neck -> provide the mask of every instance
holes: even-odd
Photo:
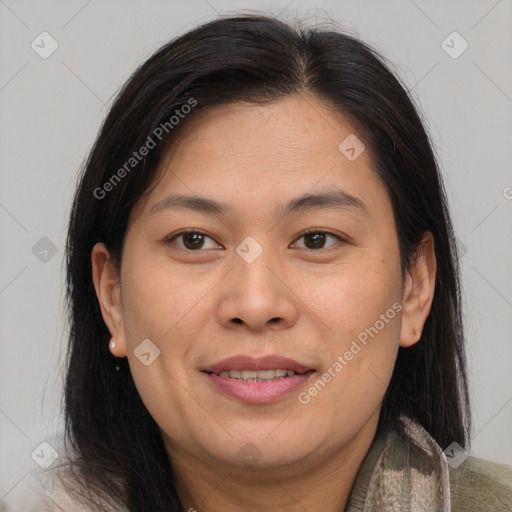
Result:
[[[320,455],[320,450],[293,464],[282,467],[250,467],[230,466],[220,463],[207,462],[206,458],[200,458],[175,446],[170,447],[166,441],[167,450],[171,455],[172,465],[177,476],[177,488],[185,510],[191,512],[226,512],[257,512],[269,509],[269,503],[272,509],[289,512],[303,512],[307,510],[321,510],[325,512],[340,512],[345,509],[353,484],[360,466],[373,441],[376,432],[378,415],[364,425],[362,429],[347,443],[336,451]]]

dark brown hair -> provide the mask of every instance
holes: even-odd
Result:
[[[374,170],[383,180],[392,200],[403,273],[409,266],[422,233],[428,230],[434,235],[437,270],[435,296],[420,341],[410,348],[400,348],[394,371],[381,408],[380,429],[395,425],[400,413],[416,419],[445,449],[453,440],[467,447],[470,419],[461,316],[458,261],[445,193],[430,140],[407,90],[376,51],[357,38],[332,28],[298,29],[269,16],[240,15],[218,19],[198,27],[162,47],[137,69],[117,95],[81,173],[71,213],[67,242],[67,299],[70,331],[65,396],[66,432],[70,452],[74,453],[74,468],[94,496],[104,492],[120,509],[123,505],[133,512],[182,511],[175,484],[175,477],[157,426],[138,395],[126,359],[115,359],[108,350],[110,334],[102,318],[91,276],[91,251],[96,242],[104,242],[119,265],[130,212],[151,184],[163,155],[186,120],[167,134],[139,163],[99,199],[97,192],[163,122],[192,100],[198,102],[189,116],[198,116],[203,108],[239,101],[267,103],[301,91],[312,93],[352,121],[372,153]]]

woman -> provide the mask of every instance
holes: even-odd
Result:
[[[67,266],[70,337],[65,403],[69,463],[55,471],[60,479],[49,505],[51,510],[202,511],[230,510],[417,511],[512,510],[511,469],[469,457],[470,415],[461,318],[457,255],[445,194],[429,138],[407,92],[377,53],[359,40],[339,32],[320,29],[298,30],[270,17],[234,16],[207,23],[163,46],[130,77],[113,104],[85,166],[74,201],[68,233]]]

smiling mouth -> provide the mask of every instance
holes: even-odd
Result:
[[[273,370],[230,370],[220,371],[219,373],[211,372],[207,372],[207,373],[216,375],[222,377],[239,380],[247,382],[265,382],[285,379],[299,375],[304,375],[312,372],[315,370],[310,370],[303,372],[296,372],[292,370],[280,369]]]

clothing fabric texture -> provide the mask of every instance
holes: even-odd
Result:
[[[376,436],[359,470],[344,512],[512,512],[512,466],[494,463],[489,461],[468,456],[461,447],[449,450],[447,458],[441,448],[422,426],[408,418],[401,416],[399,420],[400,427],[380,435]]]

